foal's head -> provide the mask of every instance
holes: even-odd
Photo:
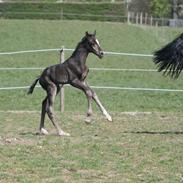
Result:
[[[100,58],[102,58],[104,54],[104,53],[101,48],[100,45],[100,44],[97,38],[96,37],[96,32],[95,30],[94,34],[88,34],[90,33],[86,32],[84,39],[83,37],[83,42],[85,45],[88,51],[93,53],[99,57]]]

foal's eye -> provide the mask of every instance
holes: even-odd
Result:
[[[91,43],[92,47],[93,46],[96,44],[93,40]]]

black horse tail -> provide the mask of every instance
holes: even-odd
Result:
[[[159,72],[163,71],[163,75],[167,75],[175,79],[177,79],[183,69],[183,34],[181,34],[175,39],[171,42],[163,47],[163,48],[159,50],[154,52],[154,56],[153,60],[156,65],[157,63],[158,70]]]
[[[32,94],[36,85],[40,78],[37,78],[32,84],[29,89],[27,93],[28,94]]]

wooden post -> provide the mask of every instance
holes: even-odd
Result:
[[[164,26],[164,22],[165,22],[163,17],[162,16],[161,22],[162,26]]]
[[[149,14],[145,13],[145,17],[144,24],[147,25],[148,23],[148,15]]]
[[[150,25],[153,26],[153,17],[151,15],[150,20]]]
[[[158,22],[157,20],[155,24],[156,28],[158,27]]]
[[[128,12],[127,17],[127,24],[130,24],[130,12]]]
[[[136,23],[137,25],[139,21],[139,17],[137,12],[136,17]]]
[[[140,23],[142,26],[143,22],[143,13],[141,11],[140,18]]]
[[[61,112],[64,112],[65,105],[64,104],[64,97],[65,99],[64,94],[64,87],[62,84],[60,94],[60,108]],[[63,63],[65,59],[64,56],[64,45],[60,51],[60,63]]]

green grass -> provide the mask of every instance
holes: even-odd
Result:
[[[35,136],[36,129],[32,128],[39,120],[39,113],[0,113],[0,121],[4,121],[0,125],[0,156],[1,160],[0,165],[0,179],[2,183],[11,182],[15,183],[32,182],[62,182],[83,183],[88,182],[124,183],[129,182],[136,183],[140,182],[167,183],[167,182],[176,183],[182,182],[183,174],[182,168],[183,158],[182,152],[183,150],[183,142],[182,113],[161,113],[133,114],[113,113],[114,118],[114,122],[110,123],[105,121],[98,113],[94,117],[95,123],[88,125],[84,124],[83,119],[83,114],[77,113],[66,113],[61,115],[57,114],[61,118],[63,129],[71,133],[71,137],[67,138],[60,138],[55,136],[55,132],[47,120],[46,125],[50,132],[50,136]]]

